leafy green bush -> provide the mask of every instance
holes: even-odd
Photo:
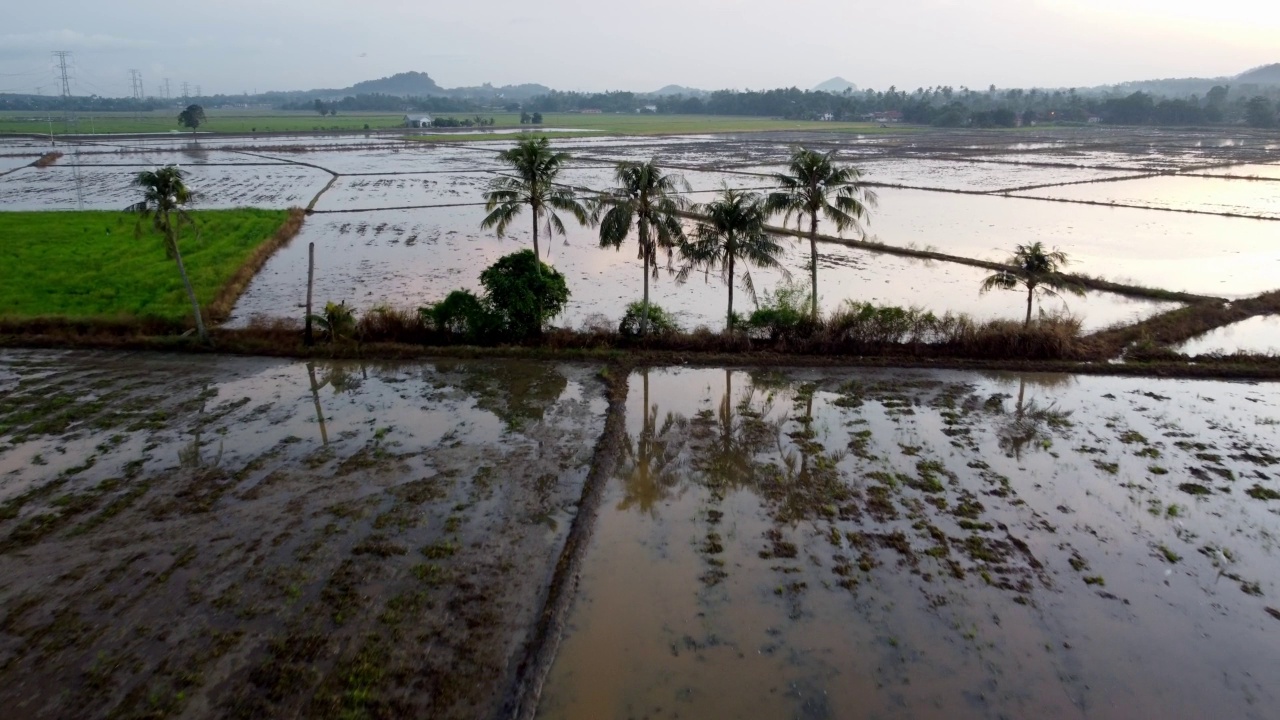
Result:
[[[492,330],[493,316],[485,302],[469,291],[457,290],[450,293],[443,301],[421,308],[419,312],[424,324],[440,332],[448,333],[472,339],[480,339]]]
[[[809,285],[799,282],[791,282],[780,286],[774,292],[766,292],[746,322],[748,329],[765,334],[773,341],[785,337],[810,336],[815,328],[809,314],[811,293]]]
[[[670,335],[682,331],[673,316],[654,303],[649,303],[648,308],[648,334],[652,336]],[[619,333],[625,337],[638,337],[641,333],[641,321],[645,317],[644,304],[640,302],[633,302],[627,306],[624,316],[619,326]]]
[[[523,250],[503,257],[481,273],[480,280],[486,290],[486,304],[497,322],[498,331],[508,339],[524,339],[539,335],[548,321],[562,311],[570,295],[563,276],[553,268],[539,261],[531,250]]]
[[[477,341],[522,340],[539,335],[547,322],[562,311],[570,295],[563,276],[553,268],[537,261],[532,251],[524,250],[503,257],[481,273],[480,279],[486,291],[482,298],[466,290],[454,291],[442,301],[420,308],[419,315],[424,325],[438,332],[446,333]]]

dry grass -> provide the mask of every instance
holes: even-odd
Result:
[[[37,168],[46,168],[56,163],[59,159],[63,157],[63,153],[59,151],[51,151],[46,153],[45,153],[33,163],[33,166]]]

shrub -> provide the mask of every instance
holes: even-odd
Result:
[[[778,287],[774,292],[767,292],[745,323],[749,329],[765,334],[772,340],[776,341],[784,338],[811,335],[815,328],[808,312],[811,301],[811,293],[808,285],[797,282],[791,282]]]
[[[318,326],[322,334],[331,343],[340,340],[353,338],[355,327],[355,319],[352,312],[343,302],[338,304],[327,302],[323,313],[318,315],[312,315],[312,319]]]
[[[425,340],[425,323],[419,315],[411,311],[395,308],[385,304],[381,304],[372,308],[361,317],[356,326],[356,335],[366,341],[413,342]]]
[[[561,312],[570,295],[563,276],[553,268],[539,261],[531,250],[523,250],[503,257],[481,273],[480,280],[486,290],[486,304],[503,336],[509,339],[524,339],[539,335],[547,322]]]
[[[491,331],[493,323],[492,315],[483,300],[466,290],[456,290],[449,294],[444,300],[420,309],[419,313],[423,323],[439,332],[461,336],[471,339],[479,339]]]
[[[673,316],[654,303],[649,303],[648,308],[648,334],[656,336],[671,335],[681,331]],[[623,318],[619,326],[619,333],[625,337],[636,337],[640,335],[641,327],[641,320],[645,317],[644,306],[643,302],[634,302],[628,305]]]

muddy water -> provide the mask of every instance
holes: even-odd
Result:
[[[1280,442],[1280,388],[1261,385],[1058,376],[896,372],[756,373],[733,370],[652,370],[631,376],[628,451],[605,500],[566,637],[541,706],[541,718],[784,717],[810,718],[955,717],[1274,717],[1280,677],[1280,624],[1276,521],[1280,506],[1273,451]]]
[[[291,316],[304,300],[308,243],[316,242],[316,302],[343,301],[362,311],[381,303],[412,309],[439,300],[460,287],[480,292],[479,271],[505,254],[531,246],[527,214],[510,230],[505,240],[478,228],[484,213],[482,205],[411,210],[315,215],[306,223],[298,238],[273,256],[236,305],[232,326],[245,324],[253,315]],[[1017,292],[978,293],[986,270],[950,263],[931,263],[824,244],[820,261],[820,299],[825,310],[835,310],[847,299],[903,306],[918,306],[938,312],[966,312],[980,318],[1021,317],[1026,299]],[[568,237],[542,241],[544,259],[565,274],[571,297],[564,314],[554,322],[576,328],[591,317],[601,315],[616,326],[628,304],[643,297],[641,266],[630,243],[618,251],[599,248],[598,233],[567,220]],[[652,300],[672,312],[685,327],[722,327],[727,303],[726,286],[718,276],[695,275],[682,285],[665,272],[651,286]],[[1041,305],[1046,312],[1068,310],[1083,318],[1090,330],[1172,309],[1176,304],[1134,301],[1107,293],[1094,293],[1084,298],[1046,299]],[[785,263],[793,279],[808,277],[808,247],[787,239]],[[776,288],[784,279],[780,272],[751,269],[755,287],[762,294]],[[748,315],[755,306],[739,284],[734,309]],[[451,185],[444,175],[432,175],[440,192],[466,189]]]
[[[527,363],[457,362],[390,365],[205,357],[4,351],[0,358],[0,702],[12,718],[189,717],[486,717],[494,712],[536,617],[577,503],[607,405],[591,368]]]

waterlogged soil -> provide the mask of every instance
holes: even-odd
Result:
[[[627,446],[603,503],[564,641],[540,707],[541,718],[1215,717],[1272,719],[1280,693],[1280,564],[1276,560],[1280,506],[1280,389],[1272,385],[1037,375],[861,371],[815,373],[672,369],[635,372],[630,379]]]
[[[487,717],[495,711],[544,601],[550,574],[574,514],[606,407],[602,384],[588,368],[549,364],[450,362],[399,365],[72,353],[6,352],[0,356],[0,634],[0,702],[12,718],[189,717]]]
[[[121,210],[138,201],[141,194],[133,182],[139,171],[148,167],[104,167],[96,164],[78,167],[60,162],[49,167],[23,169],[0,178],[0,205],[9,210],[75,210],[82,197],[84,210]],[[197,208],[223,208],[250,207],[282,209],[297,206],[304,207],[331,180],[331,175],[320,170],[298,165],[276,163],[247,166],[195,165],[185,166],[188,185],[196,194],[193,206]]]

